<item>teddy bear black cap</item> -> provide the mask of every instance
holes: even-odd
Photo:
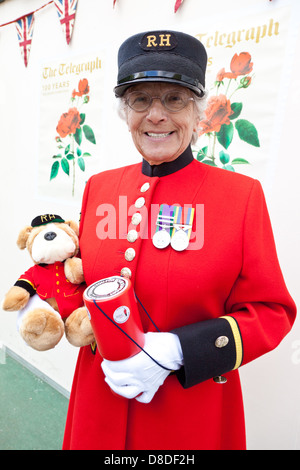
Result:
[[[59,216],[60,215],[50,214],[43,214],[45,215],[40,215],[36,217],[32,220],[31,225],[33,227],[35,227],[48,224],[51,223],[57,222],[59,223],[63,223],[66,221]]]
[[[171,31],[153,31],[151,32],[145,32],[129,37],[120,47],[118,55],[118,74],[117,85],[114,89],[115,95],[119,97],[123,96],[127,88],[142,82],[160,82],[175,83],[188,88],[195,92],[198,96],[202,96],[205,88],[205,74],[207,62],[207,53],[202,43],[194,37],[181,32]]]

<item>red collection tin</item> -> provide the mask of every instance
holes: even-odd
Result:
[[[121,360],[133,356],[142,350],[136,344],[143,348],[145,341],[136,299],[132,285],[129,279],[118,276],[114,276],[97,281],[91,285],[84,291],[83,298],[85,305],[87,309],[94,333],[98,349],[103,358],[110,360]]]

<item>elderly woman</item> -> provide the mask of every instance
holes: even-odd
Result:
[[[63,449],[245,449],[244,415],[238,368],[276,347],[291,328],[295,317],[295,306],[286,288],[278,262],[270,223],[262,189],[259,181],[200,163],[193,158],[190,145],[201,119],[201,111],[205,98],[205,73],[207,58],[203,45],[191,36],[175,31],[156,31],[134,35],[123,43],[119,52],[119,74],[115,93],[118,98],[134,143],[142,158],[143,162],[94,175],[87,183],[82,206],[80,241],[85,278],[88,285],[115,274],[129,278],[142,305],[139,311],[145,335],[144,350],[129,358],[118,361],[103,360],[98,350],[89,346],[81,348],[72,388]],[[126,217],[126,229],[113,237],[106,237],[100,229],[104,216],[101,204],[114,206],[116,216],[115,227]],[[121,197],[126,197],[128,214],[122,213]]]

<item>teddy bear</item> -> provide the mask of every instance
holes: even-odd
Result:
[[[37,215],[32,221],[31,225],[23,228],[18,236],[17,245],[22,250],[27,248],[29,254],[34,263],[17,281],[6,294],[2,303],[3,310],[24,312],[20,317],[19,332],[27,344],[38,351],[44,351],[54,348],[61,339],[64,333],[71,344],[79,347],[88,345],[94,342],[94,335],[82,297],[85,287],[82,262],[77,255],[79,251],[78,224],[72,220],[66,221],[59,216],[54,214]]]

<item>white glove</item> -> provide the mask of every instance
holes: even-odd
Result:
[[[148,404],[171,371],[179,369],[183,363],[183,359],[181,347],[178,336],[172,333],[149,332],[145,334],[145,344],[143,349],[160,364],[167,368],[167,370],[162,367],[155,362],[143,351],[130,358],[118,361],[109,361],[104,359],[101,365],[105,376],[105,380],[112,390],[116,393],[128,399],[136,398],[137,401]]]
[[[17,331],[21,330],[20,329],[21,324],[26,314],[31,311],[38,308],[45,309],[49,310],[54,313],[60,318],[61,318],[59,314],[56,310],[51,307],[49,303],[39,297],[37,293],[31,297],[30,298],[26,306],[22,309],[18,311],[17,322]]]

